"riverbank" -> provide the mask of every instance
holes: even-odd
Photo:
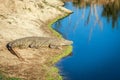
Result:
[[[67,55],[71,52],[71,47],[66,47],[62,48],[62,50],[54,49],[50,49],[42,48],[38,50],[39,49],[17,49],[15,50],[21,54],[21,56],[25,59],[25,63],[24,61],[19,61],[19,59],[15,56],[10,53],[6,48],[6,44],[10,41],[24,37],[33,36],[53,37],[58,37],[55,35],[57,34],[52,32],[53,30],[49,28],[48,27],[48,26],[59,18],[61,18],[72,12],[68,10],[63,7],[62,8],[63,4],[61,1],[57,0],[51,0],[53,1],[47,0],[4,0],[0,1],[0,30],[0,70],[2,73],[2,74],[7,76],[8,77],[14,77],[23,79],[28,80],[55,80],[59,80],[63,79],[59,76],[58,71],[53,65],[59,60],[63,57]]]

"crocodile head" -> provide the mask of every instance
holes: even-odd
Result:
[[[67,46],[73,44],[73,41],[62,39],[58,39],[60,40],[59,45],[63,46]]]

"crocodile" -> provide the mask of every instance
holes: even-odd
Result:
[[[42,47],[46,47],[50,48],[59,49],[62,47],[60,46],[67,46],[72,44],[73,42],[68,40],[56,38],[44,37],[25,37],[23,38],[17,39],[10,42],[6,45],[7,49],[13,54],[19,58],[20,60],[24,60],[18,52],[13,49],[16,48],[16,47],[21,49],[30,48],[36,48],[37,49]]]

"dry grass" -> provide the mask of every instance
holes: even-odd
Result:
[[[46,0],[51,5],[47,5],[43,2],[40,2],[43,0],[0,0],[0,69],[2,73],[8,77],[16,77],[16,78],[8,79],[8,80],[18,80],[17,78],[25,79],[26,80],[53,80],[53,79],[57,80],[61,80],[62,78],[59,76],[58,71],[59,70],[54,67],[54,63],[52,62],[47,62],[53,58],[63,54],[59,54],[66,48],[61,49],[63,50],[55,49],[44,48],[38,49],[29,49],[31,48],[25,49],[17,49],[16,47],[16,51],[20,53],[20,55],[25,59],[25,63],[24,61],[19,61],[19,59],[15,56],[13,55],[7,50],[6,45],[9,41],[23,37],[34,36],[54,37],[53,32],[48,27],[48,22],[52,22],[50,21],[56,19],[56,17],[62,16],[62,18],[65,14],[71,12],[60,6],[59,8],[62,10],[58,10],[56,7],[50,6],[56,4],[58,7],[58,4],[62,5],[56,0],[49,1],[51,0]],[[64,10],[66,13],[61,12]],[[2,80],[7,80],[6,78]]]
[[[22,62],[18,64],[13,64],[15,65],[8,64],[0,65],[0,69],[2,72],[3,73],[8,76],[11,77],[15,77],[20,78],[24,80],[55,80],[53,79],[57,80],[61,80],[63,78],[61,77],[60,77],[58,73],[59,71],[58,69],[54,67],[54,64],[63,57],[68,55],[70,52],[70,50],[73,50],[69,47],[63,47],[63,50],[55,49],[49,49],[43,48],[37,52],[39,52],[39,54],[33,54],[33,57],[31,58],[26,58],[26,61],[28,62]],[[68,52],[65,51],[67,50]]]

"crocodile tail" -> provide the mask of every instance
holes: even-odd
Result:
[[[7,48],[11,53],[12,48],[12,44],[10,43],[8,43],[6,47],[7,47]]]
[[[20,55],[20,54],[14,51],[12,47],[12,43],[8,43],[6,46],[9,51],[14,55],[18,57],[20,60],[24,60]]]

